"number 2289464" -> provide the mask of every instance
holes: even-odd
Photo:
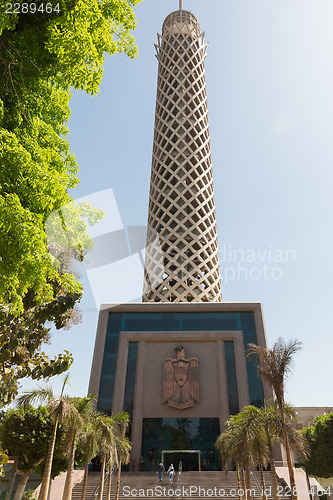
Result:
[[[42,13],[51,14],[53,13],[60,14],[60,4],[53,5],[52,3],[39,3],[41,2],[36,3],[32,2],[33,3],[15,3],[8,2],[6,5],[6,14],[33,14]]]

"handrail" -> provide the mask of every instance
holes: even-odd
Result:
[[[260,494],[258,495],[262,495],[262,489],[259,483],[258,479],[252,470],[250,468],[250,474],[254,481],[255,485],[256,488],[258,493]]]
[[[180,493],[181,489],[182,477],[182,461],[179,462],[178,472],[177,485],[177,489]],[[180,500],[180,496],[177,497],[177,500]]]
[[[182,461],[179,462],[178,473],[178,484],[179,488],[181,486],[182,476]]]
[[[90,500],[94,500],[94,499],[97,495],[99,491],[99,486],[100,488],[99,483],[93,493],[89,499]],[[109,472],[107,471],[104,476],[104,480],[103,485],[104,485],[109,475]],[[112,473],[113,468],[111,471],[111,475]]]

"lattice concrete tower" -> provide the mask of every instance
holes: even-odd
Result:
[[[207,46],[201,33],[199,23],[194,15],[182,9],[182,0],[180,0],[180,9],[170,14],[163,23],[162,36],[158,35],[157,56],[159,63],[149,206],[143,294],[143,301],[167,302],[218,302],[222,301],[217,238],[209,128],[204,61],[207,55]]]

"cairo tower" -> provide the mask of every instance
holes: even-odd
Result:
[[[152,165],[150,192],[143,301],[200,302],[218,302],[222,301],[218,252],[208,114],[204,61],[207,55],[207,47],[197,19],[190,13],[181,9],[180,4],[180,10],[169,15],[163,23],[162,36],[158,36],[157,57],[159,62]]]
[[[187,470],[216,470],[221,467],[214,444],[229,416],[238,412],[248,404],[261,405],[273,395],[258,376],[256,361],[246,356],[248,343],[267,345],[261,303],[222,303],[215,209],[204,60],[207,56],[207,47],[197,19],[192,13],[183,9],[181,0],[179,9],[166,17],[157,45],[158,76],[154,134],[142,303],[103,304],[100,311],[90,380],[89,393],[98,393],[98,408],[108,414],[126,411],[130,414],[130,438],[132,442],[132,459],[136,469],[155,470],[161,460],[168,464],[182,461]]]

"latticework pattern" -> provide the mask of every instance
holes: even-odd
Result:
[[[221,291],[210,144],[206,87],[204,61],[207,55],[207,45],[197,20],[190,12],[179,10],[169,15],[163,25],[162,36],[158,35],[157,58],[159,62],[153,152],[150,191],[143,297],[143,301],[208,302],[218,302],[222,300]]]

